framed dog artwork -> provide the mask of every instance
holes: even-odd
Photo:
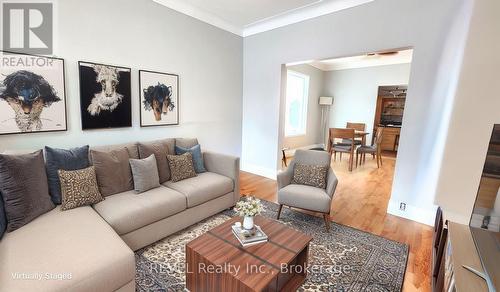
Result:
[[[179,76],[174,74],[163,73],[151,71],[139,70],[139,77],[140,99],[140,115],[141,127],[172,125],[179,125]]]
[[[9,134],[63,131],[67,131],[66,101],[64,73],[64,59],[0,51],[0,135]]]
[[[79,61],[80,87],[80,99],[82,126],[83,130],[95,129],[128,127],[132,127],[131,98],[131,69],[129,68]]]

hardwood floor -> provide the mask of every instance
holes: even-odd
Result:
[[[406,243],[411,247],[404,282],[403,291],[431,291],[430,269],[431,261],[432,227],[388,214],[386,212],[391,190],[394,171],[395,158],[389,157],[383,157],[383,166],[377,170],[376,161],[367,156],[365,165],[354,168],[352,172],[348,172],[348,155],[343,155],[342,161],[337,160],[332,165],[338,178],[339,182],[332,204],[331,220],[346,225],[397,241]],[[241,194],[250,194],[266,200],[276,202],[277,198],[276,192],[277,188],[276,181],[249,173],[241,172]]]

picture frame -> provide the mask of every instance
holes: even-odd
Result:
[[[65,81],[65,63],[63,58],[51,57],[20,53],[0,50],[0,135],[55,132],[68,131],[67,103]]]
[[[120,66],[97,63],[85,61],[79,61],[80,99],[81,124],[83,130],[118,128],[132,127],[132,107],[131,84],[131,68]]]
[[[164,126],[179,125],[179,75],[175,74],[146,70],[139,70],[139,106],[140,126],[145,127]]]

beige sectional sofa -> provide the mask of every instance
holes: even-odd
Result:
[[[173,183],[169,180],[159,187],[140,194],[130,191],[108,196],[101,202],[95,205],[63,211],[58,207],[36,219],[18,230],[5,234],[0,243],[0,291],[135,291],[135,259],[133,251],[137,250],[223,210],[234,206],[239,198],[239,158],[210,152],[205,152],[203,155],[206,172],[185,180]],[[129,151],[130,158],[139,158],[138,144],[133,144],[94,147],[103,152],[126,146]],[[198,144],[196,139],[168,139],[185,147]]]

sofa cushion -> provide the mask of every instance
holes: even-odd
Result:
[[[233,180],[225,176],[210,172],[206,172],[200,174],[195,177],[176,182],[169,181],[163,184],[163,185],[173,189],[185,195],[187,199],[187,207],[190,208],[211,200],[233,191],[234,187]]]
[[[169,139],[165,139],[153,141],[145,142],[138,143],[138,148],[141,160],[147,157],[154,153],[156,159],[160,181],[162,183],[169,180],[171,175],[169,166],[167,160],[167,154],[175,154],[174,148],[175,144],[175,139],[171,138]]]
[[[91,149],[91,153],[92,159],[95,169],[100,192],[101,192],[102,196],[107,196],[126,191],[133,190],[134,187],[133,182],[133,178],[129,162],[129,153],[125,148],[121,148],[107,152],[103,152]]]
[[[119,235],[122,235],[140,228],[180,212],[186,209],[186,199],[184,195],[174,190],[162,186],[137,195],[134,191],[125,192],[106,197],[106,200],[94,205],[95,210],[108,222]]]
[[[0,291],[115,291],[135,278],[135,263],[134,254],[131,250],[102,218],[91,208],[87,206],[62,212],[59,207],[41,216],[22,228],[6,234],[0,243]],[[70,278],[70,279],[19,280],[24,276],[32,277],[38,274]]]
[[[185,148],[189,148],[193,147],[198,144],[199,144],[197,139],[195,138],[176,138],[175,141],[175,145],[178,146]]]
[[[149,157],[142,159],[130,159],[129,161],[131,168],[133,176],[134,184],[134,189],[137,193],[141,193],[146,191],[160,186],[158,170],[156,161],[155,157],[152,153]]]
[[[0,155],[0,191],[2,194],[5,212],[7,220],[7,232],[13,231],[25,225],[37,217],[55,208],[49,194],[45,165],[42,151],[40,150],[31,154],[17,155]]]
[[[66,170],[58,170],[61,185],[62,195],[62,200],[61,209],[63,211],[83,206],[88,206],[99,202],[103,200],[102,196],[99,191],[94,167],[92,166],[84,169],[68,171]]]
[[[328,195],[324,189],[314,187],[305,185],[294,184],[290,184],[283,188],[278,191],[278,200],[279,204],[283,204],[289,206],[301,208],[313,211],[323,212],[327,213],[330,211],[330,207],[331,199]]]
[[[127,143],[110,145],[96,146],[91,147],[90,150],[93,150],[103,152],[110,152],[116,150],[120,150],[124,148],[126,149],[129,154],[129,157],[135,159],[140,159],[139,155],[137,143],[133,142],[135,143]],[[90,159],[92,158],[90,155]]]
[[[50,195],[54,204],[61,204],[61,189],[58,171],[60,169],[69,171],[87,168],[90,165],[89,160],[89,145],[83,147],[68,149],[57,149],[46,146],[45,151],[46,169],[49,188]]]
[[[179,146],[175,145],[175,154],[177,155],[181,155],[188,152],[191,153],[194,166],[196,174],[197,173],[201,173],[206,172],[205,166],[204,165],[203,156],[201,151],[201,147],[199,144],[190,148],[186,148]]]

